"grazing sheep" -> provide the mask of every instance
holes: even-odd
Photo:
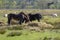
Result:
[[[53,17],[55,17],[59,16],[55,13],[50,15]]]

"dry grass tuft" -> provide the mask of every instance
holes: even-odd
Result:
[[[39,26],[38,23],[28,23],[28,26],[37,27]]]
[[[26,26],[36,27],[43,28],[52,28],[54,27],[50,24],[48,24],[44,22],[36,22],[32,23],[30,23]]]
[[[46,22],[40,22],[39,27],[44,29],[45,28],[49,29],[55,27],[53,25],[45,23]]]

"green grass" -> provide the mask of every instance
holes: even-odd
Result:
[[[42,19],[46,22],[48,22],[52,24],[59,23],[60,21],[60,17],[56,17],[44,16],[44,19]]]
[[[50,24],[57,28],[60,28],[60,16],[56,17],[46,16],[43,17],[45,18],[41,21],[48,23],[46,24]]]
[[[5,34],[1,35],[0,33],[0,40],[41,40],[39,39],[43,40],[45,38],[43,37],[48,37],[49,39],[49,37],[53,38],[58,37],[56,38],[60,38],[59,34],[60,36],[60,33],[53,32],[49,31],[43,32],[38,32],[25,30],[22,30],[22,32],[23,34],[19,36],[9,37],[7,37],[7,34],[11,31],[7,31]]]

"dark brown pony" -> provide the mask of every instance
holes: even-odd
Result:
[[[25,23],[29,22],[30,20],[29,21],[29,16],[23,12],[18,13],[21,14],[22,14],[24,18]]]
[[[29,17],[23,12],[18,13],[20,14],[14,14],[12,13],[8,14],[8,25],[10,25],[12,19],[17,20],[18,20],[20,25],[25,21],[26,22],[30,21],[29,20]]]
[[[38,20],[39,23],[41,18],[42,20],[42,15],[39,13],[33,14],[29,13],[29,15],[28,13],[29,19],[31,22],[35,20]]]

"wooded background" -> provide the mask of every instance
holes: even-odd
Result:
[[[0,9],[56,9],[60,9],[60,0],[0,0]],[[48,7],[48,3],[52,3],[50,2],[55,2],[53,4],[49,5],[49,8]]]

